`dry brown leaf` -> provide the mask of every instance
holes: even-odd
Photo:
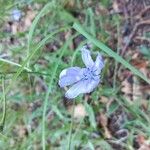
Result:
[[[136,142],[137,141],[139,145],[144,144],[145,140],[146,140],[144,135],[140,135],[142,134],[138,135],[136,138]]]
[[[100,98],[100,102],[104,104],[107,104],[109,101],[108,97],[102,96]]]
[[[132,60],[132,65],[139,69],[143,68],[147,68],[148,64],[148,61],[143,60],[139,59],[141,60],[137,59],[133,59],[135,60]]]
[[[72,1],[68,1],[65,7],[69,9],[76,7],[75,6],[75,0],[70,0]]]
[[[126,79],[122,82],[122,86],[121,91],[126,94],[132,94],[132,87],[131,83],[129,83],[128,79]]]
[[[102,127],[104,131],[104,136],[108,139],[110,139],[112,136],[107,126],[108,124],[108,120],[107,116],[103,113],[100,113],[98,117],[98,121],[99,123]]]
[[[138,143],[140,147],[139,146],[138,150],[150,150],[150,141],[146,139],[144,135],[138,135],[136,138],[136,142]]]
[[[108,112],[110,107],[114,100],[114,99],[111,98],[107,103],[106,106],[106,111]]]
[[[140,84],[137,78],[138,77],[133,76],[133,101],[138,100],[141,96],[142,98],[142,93],[140,89]]]
[[[148,71],[149,73],[148,69],[149,61],[143,59],[139,59],[140,57],[138,53],[135,53],[132,57],[133,61],[132,59],[131,64],[137,68],[146,76],[148,76]]]
[[[75,106],[74,113],[74,118],[80,119],[85,117],[87,114],[85,110],[85,108],[83,104],[77,104],[79,105]]]
[[[28,133],[27,128],[23,125],[17,125],[14,131],[17,135],[19,138],[24,138],[27,134]]]
[[[20,25],[16,22],[12,24],[11,29],[12,33],[15,34],[17,33],[19,28],[17,27]]]
[[[77,119],[77,120],[80,119],[84,118],[87,114],[87,113],[83,104],[77,104],[76,106],[70,106],[68,109],[68,110],[71,115],[73,108],[74,107],[74,112],[73,117]]]
[[[146,144],[144,144],[137,150],[150,150],[150,145]]]
[[[24,19],[24,26],[25,30],[24,28],[25,31],[28,30],[29,26],[30,27],[32,23],[32,21],[35,17],[36,16],[36,12],[32,10],[28,10],[26,15]]]
[[[113,5],[112,5],[115,12],[119,12],[120,11],[117,0],[114,0]]]
[[[97,16],[102,15],[102,16],[106,16],[109,12],[103,5],[97,5],[95,9],[95,13]]]
[[[146,76],[149,78],[148,75],[150,73],[150,69],[149,71],[147,68],[140,68],[139,70]]]

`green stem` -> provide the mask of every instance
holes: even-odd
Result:
[[[45,150],[46,148],[46,141],[45,132],[45,128],[46,112],[48,103],[50,92],[51,94],[52,86],[57,70],[60,63],[60,61],[62,57],[63,56],[65,51],[67,48],[69,44],[72,40],[72,39],[76,37],[78,35],[75,35],[73,36],[65,43],[61,49],[60,55],[58,59],[58,62],[55,64],[53,72],[51,76],[50,77],[50,81],[49,83],[47,92],[45,97],[43,109],[42,125],[42,149]]]
[[[75,139],[75,138],[79,132],[82,124],[84,120],[84,117],[82,118],[81,119],[78,126],[77,126],[74,134],[72,138],[72,140]]]
[[[24,71],[20,73],[23,74],[33,74],[47,76],[51,76],[51,74],[44,73],[33,71]],[[0,72],[0,75],[4,75],[3,74],[7,75],[16,74],[18,72],[14,71],[11,71],[13,72]]]
[[[131,72],[138,76],[145,81],[150,84],[150,79],[149,79],[141,72],[133,66],[120,56],[104,44],[100,41],[94,37],[89,34],[90,33],[86,32],[83,26],[76,22],[76,23],[73,24],[73,28],[88,39],[88,40],[94,44],[106,53],[111,57],[112,57],[117,61],[121,63],[123,65],[130,70],[131,70]]]
[[[73,102],[73,107],[71,115],[71,121],[69,135],[68,146],[68,150],[71,150],[71,146],[72,134],[73,129],[74,115],[75,103],[75,99]]]
[[[6,117],[6,100],[5,87],[5,78],[6,77],[2,76],[2,84],[3,98],[3,113],[0,125],[0,130],[3,131]]]
[[[117,73],[118,63],[116,60],[115,62],[114,74],[113,81],[113,88],[115,91],[116,87],[116,83]],[[118,38],[117,43],[117,54],[119,54],[119,52],[120,48],[119,50],[120,42],[119,43],[120,36],[119,23],[117,23],[117,40]]]
[[[0,58],[0,61],[7,63],[14,66],[21,67],[23,66],[19,64],[6,59]],[[32,71],[30,69],[24,66],[23,69],[28,71]]]

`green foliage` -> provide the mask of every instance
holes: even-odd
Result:
[[[74,30],[75,29],[83,35],[90,41],[93,43],[102,50],[109,55],[109,56],[114,58],[114,59],[122,64],[127,68],[131,70],[134,74],[138,76],[144,80],[148,83],[150,84],[150,80],[143,74],[137,69],[131,65],[124,59],[118,55],[118,54],[113,51],[108,47],[106,45],[99,41],[95,38],[91,36],[84,30],[82,26],[77,23],[74,23],[73,28],[74,26]]]
[[[133,143],[135,133],[144,134],[150,138],[150,120],[148,116],[150,115],[150,103],[148,103],[148,112],[141,111],[141,103],[140,98],[131,104],[122,96],[121,89],[121,84],[115,80],[112,84],[116,84],[116,86],[110,84],[107,74],[111,68],[115,68],[115,63],[118,62],[124,67],[128,68],[132,73],[149,83],[149,79],[146,77],[126,60],[119,56],[117,52],[108,47],[108,42],[111,37],[110,33],[104,27],[109,24],[117,29],[122,20],[118,15],[113,16],[111,20],[107,15],[95,15],[95,9],[92,5],[88,5],[88,0],[81,1],[77,0],[50,0],[24,0],[20,1],[16,0],[12,0],[8,1],[0,0],[0,36],[1,40],[0,49],[1,54],[10,54],[5,58],[0,58],[0,73],[1,77],[0,106],[1,113],[0,114],[1,123],[3,122],[5,107],[6,105],[6,118],[3,131],[0,134],[0,149],[4,150],[13,149],[11,150],[54,149],[68,149],[68,144],[71,149],[88,149],[93,150],[97,148],[104,150],[109,150],[113,149],[107,140],[105,139],[103,129],[98,126],[97,118],[99,113],[106,111],[106,116],[109,117],[121,106],[123,110],[131,115],[132,120],[126,122],[122,125],[131,131],[125,144],[128,149]],[[82,66],[80,54],[80,49],[84,44],[89,42],[93,43],[93,50],[98,47],[105,57],[106,64],[102,74],[102,83],[89,97],[90,102],[82,95],[76,99],[74,105],[78,104],[82,104],[86,111],[86,117],[75,120],[63,102],[64,98],[64,91],[58,87],[58,82],[59,74],[62,69],[72,66]],[[30,4],[30,10],[37,12],[31,26],[25,31],[20,31],[16,34],[4,32],[4,28],[10,16],[11,11],[16,7],[26,13]],[[103,95],[109,100],[113,98],[116,100],[110,106],[108,111],[106,105],[99,100]],[[97,5],[106,8],[113,2],[109,0],[101,0]],[[149,49],[144,46],[139,51],[145,56],[145,60],[149,58]],[[15,44],[11,44],[7,41],[10,37],[18,40]],[[33,6],[37,3],[37,9]]]

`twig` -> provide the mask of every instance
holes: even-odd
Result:
[[[150,10],[150,6],[147,6],[140,14],[138,18],[141,19],[148,10]]]
[[[150,10],[150,6],[148,6],[137,16],[137,20],[138,18],[140,22],[134,25],[136,26],[134,27],[132,32],[129,37],[128,42],[127,42],[122,50],[121,55],[123,56],[127,49],[133,38],[136,33],[136,32],[141,25],[150,25],[150,20],[140,20],[143,19],[143,15],[149,10]]]
[[[119,62],[115,61],[115,65],[113,79],[113,87],[114,91],[116,89],[116,85],[117,73],[118,67],[118,63]],[[119,54],[120,48],[120,25],[121,24],[117,23],[117,54]]]
[[[37,80],[45,91],[49,90],[48,89],[48,85],[47,87],[46,83],[44,83],[44,82],[40,77],[36,77]]]
[[[141,22],[136,24],[132,32],[129,37],[128,42],[127,42],[122,50],[121,55],[123,56],[127,49],[133,38],[136,33],[136,32],[140,26],[145,25],[150,25],[150,20],[143,20],[145,21],[141,21]]]
[[[139,36],[135,37],[135,40],[145,41],[149,43],[150,43],[150,38],[142,37]]]

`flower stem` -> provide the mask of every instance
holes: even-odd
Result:
[[[23,74],[33,74],[46,76],[50,76],[51,74],[44,73],[33,71],[24,71],[20,73]],[[18,72],[13,71],[11,72],[0,72],[0,75],[4,76],[2,75],[6,74],[4,75],[9,75],[17,73]]]
[[[3,98],[3,113],[2,118],[0,124],[0,132],[2,132],[4,128],[6,116],[6,100],[5,87],[5,77],[3,74],[2,79],[2,84]]]
[[[74,115],[75,103],[75,99],[73,102],[73,107],[71,115],[71,121],[69,135],[68,146],[68,150],[71,150],[71,145],[72,135],[73,127]]]

